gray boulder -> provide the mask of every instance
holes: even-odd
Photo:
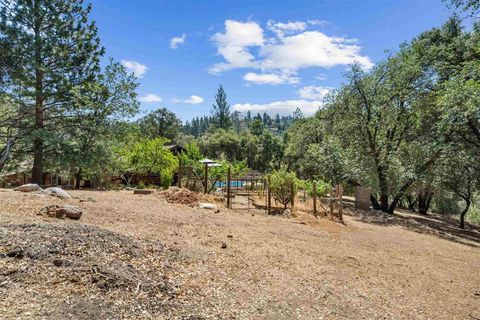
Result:
[[[53,196],[60,197],[58,198],[65,199],[69,199],[73,197],[61,188],[57,187],[52,187],[44,190],[43,189],[43,193]]]
[[[27,192],[35,192],[42,191],[42,188],[37,184],[26,184],[21,186],[20,186],[14,189],[14,191]]]

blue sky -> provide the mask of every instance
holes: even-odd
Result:
[[[299,106],[307,115],[313,113],[328,90],[339,86],[349,64],[356,61],[366,69],[385,57],[385,50],[395,50],[400,43],[410,40],[421,32],[442,24],[451,13],[441,0],[325,0],[230,0],[216,1],[198,0],[194,1],[170,0],[92,0],[93,8],[92,17],[96,22],[108,56],[122,62],[139,76],[140,85],[138,92],[144,113],[163,106],[176,113],[183,121],[209,113],[218,85],[224,85],[232,108],[242,111],[263,112],[287,114]]]

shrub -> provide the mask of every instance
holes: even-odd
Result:
[[[332,190],[332,186],[328,183],[322,180],[316,180],[316,191],[317,197],[323,197],[327,195],[327,193],[331,192]],[[297,188],[305,190],[305,193],[310,197],[314,196],[313,195],[313,182],[309,180],[298,180],[297,184]]]
[[[286,210],[288,204],[293,202],[293,200],[296,194],[296,187],[297,179],[295,173],[291,172],[288,172],[284,170],[276,171],[269,175],[268,187],[271,192],[274,199],[279,202],[283,204]]]

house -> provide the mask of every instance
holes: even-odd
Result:
[[[33,162],[32,160],[25,160],[19,163],[11,163],[6,166],[3,172],[0,172],[0,187],[16,187],[25,184],[31,183],[31,170]],[[65,188],[73,187],[73,179],[59,173],[44,172],[42,176],[42,182],[40,185],[44,187],[61,186]]]

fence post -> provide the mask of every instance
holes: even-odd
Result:
[[[343,221],[343,189],[342,185],[337,185],[337,195],[339,206],[339,218],[342,223]]]
[[[179,158],[179,163],[178,180],[178,188],[181,188],[182,186],[181,180],[182,178],[182,160],[180,156]]]
[[[205,163],[204,185],[204,193],[207,194],[208,190],[208,163]]]
[[[267,214],[270,215],[271,213],[271,199],[270,182],[270,177],[267,177],[267,186],[268,184],[267,191]]]
[[[227,176],[227,208],[230,209],[231,207],[231,186],[230,188],[231,182],[231,169],[232,168],[228,167]]]
[[[192,169],[191,165],[188,169],[187,174],[187,180],[186,185],[187,183],[186,188],[189,189],[190,189],[190,178]]]
[[[316,204],[317,198],[317,194],[316,181],[313,181],[313,208],[315,218],[317,215],[317,202]]]

